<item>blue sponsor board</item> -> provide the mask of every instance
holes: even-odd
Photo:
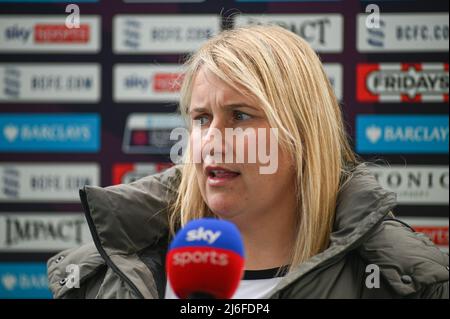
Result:
[[[417,116],[413,115],[409,116],[393,115],[359,115],[356,119],[356,149],[358,153],[395,153],[399,154],[406,153],[448,153],[449,147],[449,119],[447,115],[443,116]]]
[[[0,152],[98,152],[100,147],[100,116],[97,114],[66,114],[62,115],[46,114],[9,114],[5,113],[0,115]]]
[[[47,268],[45,263],[12,263],[7,262],[3,263],[0,263],[0,299],[48,299],[53,297],[48,287],[47,272]]]

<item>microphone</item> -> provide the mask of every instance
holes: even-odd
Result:
[[[210,218],[204,218],[191,221],[177,233],[170,245],[166,260],[166,270],[169,282],[175,294],[182,299],[230,299],[238,287],[244,271],[244,251],[242,239],[238,229],[232,222]]]

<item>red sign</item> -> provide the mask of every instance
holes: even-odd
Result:
[[[79,28],[68,28],[64,25],[48,24],[37,24],[35,27],[35,42],[38,43],[87,43],[90,38],[90,26],[85,24],[81,24]]]
[[[413,227],[415,231],[426,234],[436,245],[441,246],[448,246],[449,244],[449,227],[447,226],[411,226]]]
[[[181,84],[183,78],[182,74],[174,73],[156,73],[154,77],[153,86],[155,92],[177,92],[180,90]]]
[[[357,100],[360,102],[370,102],[375,103],[384,102],[389,103],[393,102],[412,103],[426,103],[430,102],[443,103],[449,101],[449,63],[376,63],[374,64],[358,64],[356,72],[357,80]]]

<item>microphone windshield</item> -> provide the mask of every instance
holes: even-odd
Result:
[[[242,239],[238,229],[232,222],[210,218],[204,218],[191,221],[175,235],[166,258],[166,269],[169,282],[173,290],[178,297],[184,299],[197,295],[208,296],[219,299],[228,299],[232,297],[238,287],[244,271],[244,251]]]

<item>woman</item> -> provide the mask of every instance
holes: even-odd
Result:
[[[395,195],[381,188],[363,163],[359,164],[348,143],[338,103],[318,57],[306,42],[292,33],[276,26],[253,26],[226,31],[208,41],[188,62],[182,88],[180,106],[189,123],[191,138],[184,165],[176,166],[161,174],[147,177],[131,184],[105,188],[87,187],[80,192],[94,244],[63,252],[48,261],[51,288],[56,298],[168,298],[175,297],[165,279],[164,260],[169,240],[177,229],[193,219],[209,216],[229,220],[236,224],[242,235],[246,254],[245,273],[235,297],[240,298],[448,298],[448,256],[435,247],[427,237],[413,232],[408,226],[395,220],[391,211],[395,205]],[[248,161],[253,146],[273,150],[272,129],[276,129],[278,141],[270,157],[276,162],[276,169],[268,174],[262,174],[264,164],[260,157],[255,161]],[[228,140],[215,138],[218,131],[224,133],[227,129],[255,131],[256,140],[244,135],[239,148]],[[65,267],[70,264],[80,265],[80,289],[73,289],[67,283],[72,277],[66,277]],[[244,163],[236,159],[242,155],[247,159]],[[223,160],[231,154],[233,161]]]

